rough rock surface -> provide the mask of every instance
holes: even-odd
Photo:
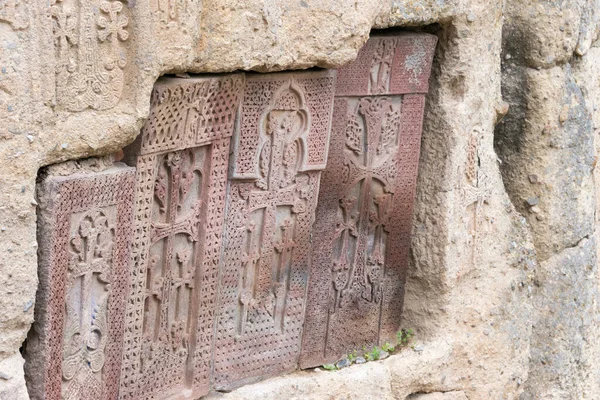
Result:
[[[407,280],[403,325],[415,329],[423,352],[405,351],[381,362],[346,368],[339,372],[303,372],[274,379],[227,394],[227,398],[345,398],[423,398],[516,399],[541,398],[572,399],[600,397],[597,241],[599,173],[596,168],[600,122],[599,49],[596,45],[600,7],[599,0],[569,0],[550,2],[539,0],[345,0],[336,2],[317,0],[232,0],[137,2],[111,9],[124,18],[111,19],[109,8],[98,1],[35,2],[24,0],[0,2],[0,255],[0,399],[27,399],[19,349],[31,325],[37,284],[35,182],[39,167],[67,160],[108,155],[134,140],[148,112],[151,89],[158,75],[171,72],[271,71],[316,66],[335,67],[353,59],[372,28],[425,27],[439,37],[424,126],[412,244],[412,263]],[[108,95],[74,84],[87,75],[80,61],[87,58],[109,78],[99,84]],[[91,48],[85,38],[72,36],[90,26],[102,32]],[[83,16],[76,31],[66,13]],[[52,23],[63,15],[62,26],[53,32]],[[508,112],[504,122],[494,131],[494,125]]]

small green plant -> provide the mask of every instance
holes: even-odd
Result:
[[[409,328],[410,329],[401,329],[401,330],[397,332],[396,336],[397,336],[398,345],[402,346],[406,346],[414,336],[414,334],[413,330]]]
[[[396,346],[393,345],[388,342],[387,342],[382,346],[382,350],[387,351],[385,352],[391,353],[395,351]]]
[[[381,354],[381,350],[379,347],[375,346],[371,351],[369,354],[371,360],[378,360]]]
[[[324,364],[322,367],[326,370],[330,371],[334,371],[338,369],[337,368],[335,364]]]
[[[348,357],[346,358],[351,362],[349,363],[354,363],[357,357],[357,353],[356,350],[346,356]]]

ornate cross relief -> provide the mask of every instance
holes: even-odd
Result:
[[[137,167],[135,226],[132,260],[133,270],[127,313],[127,322],[119,398],[132,399],[179,398],[183,392],[194,398],[204,395],[209,391],[217,281],[220,255],[230,136],[233,132],[234,118],[243,88],[243,75],[230,75],[217,78],[200,78],[184,79],[162,78],[156,84],[152,99],[150,116],[139,137],[126,151],[126,158]]]
[[[39,235],[45,242],[41,243],[40,262],[40,284],[36,301],[36,321],[28,339],[26,351],[26,370],[29,393],[34,398],[75,400],[84,399],[112,399],[117,398],[123,336],[123,323],[129,270],[128,266],[132,221],[134,168],[120,166],[102,172],[63,177],[47,176],[39,188],[40,206]]]
[[[124,83],[124,69],[127,63],[124,49],[122,45],[129,37],[127,29],[129,22],[124,4],[119,0],[84,0],[77,2],[73,0],[51,0],[50,14],[52,19],[52,25],[56,62],[56,96],[58,104],[72,111],[81,111],[87,108],[102,110],[113,108],[121,99]]]
[[[66,319],[63,346],[63,399],[102,398],[102,376],[101,372],[105,362],[105,352],[108,336],[108,298],[112,281],[110,270],[115,231],[114,220],[102,210],[93,209],[80,219],[70,241],[71,261],[67,275],[67,288]]]
[[[247,381],[295,369],[300,349],[300,340],[304,314],[305,294],[310,257],[310,233],[313,223],[320,176],[326,157],[326,148],[319,147],[319,143],[327,143],[330,123],[333,88],[332,72],[259,75],[248,76],[244,99],[240,112],[240,125],[235,137],[236,147],[233,174],[229,187],[226,235],[224,241],[220,303],[215,350],[215,385],[217,389],[229,388]]]
[[[371,38],[354,63],[339,70],[327,167],[323,173],[312,243],[313,261],[311,265],[300,366],[310,367],[337,360],[345,353],[394,339],[401,316],[405,275],[408,259],[425,95],[436,38],[430,35],[412,34]],[[397,76],[411,77],[419,80],[404,83]]]

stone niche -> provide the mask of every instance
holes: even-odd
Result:
[[[57,174],[45,173],[39,184],[40,286],[36,303],[36,321],[25,348],[28,388],[33,399],[171,399],[198,398],[214,390],[228,390],[260,379],[332,361],[361,346],[378,344],[395,336],[401,316],[424,104],[436,37],[423,34],[404,34],[371,38],[355,62],[337,71],[325,70],[263,74],[232,74],[159,79],[152,93],[150,115],[137,139],[124,150],[124,162],[93,170]]]

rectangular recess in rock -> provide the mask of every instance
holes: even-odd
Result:
[[[135,399],[197,398],[209,392],[216,295],[218,281],[230,142],[237,110],[243,90],[244,75],[238,74],[218,77],[162,78],[156,83],[151,99],[150,115],[137,140],[125,150],[126,160],[137,168],[132,264],[132,278],[128,305],[120,391],[120,399]]]
[[[39,211],[38,218],[39,264],[39,286],[36,298],[35,323],[29,335],[25,352],[28,389],[31,399],[57,400],[61,399],[110,400],[117,398],[122,349],[131,242],[135,169],[120,164],[104,171],[64,176],[47,175],[38,186]]]
[[[355,62],[339,70],[336,91],[328,163],[323,175],[313,234],[312,258],[300,366],[305,368],[335,361],[349,352],[389,341],[394,342],[401,318],[406,271],[408,259],[424,107],[433,54],[437,37],[425,34],[405,34],[394,36],[371,37]]]
[[[320,175],[326,163],[333,102],[334,78],[333,70],[262,75],[248,75],[234,140],[235,148],[232,164],[232,177],[229,182],[222,276],[219,292],[220,308],[217,320],[214,362],[215,386],[219,391],[298,368],[308,272],[310,265],[310,239],[319,187]]]

